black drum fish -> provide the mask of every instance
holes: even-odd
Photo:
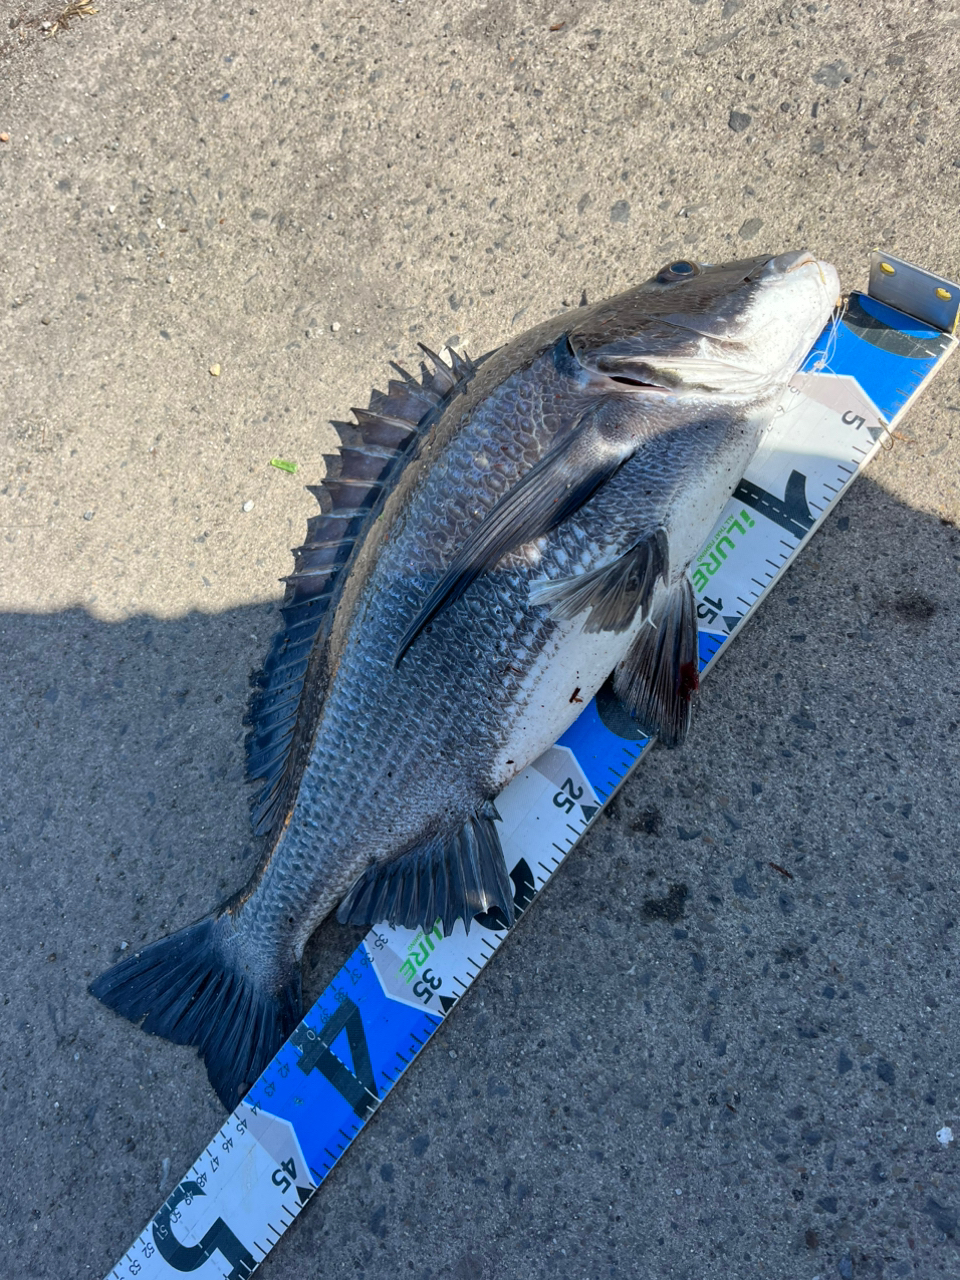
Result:
[[[697,684],[695,603],[688,568],[739,480],[794,373],[831,315],[840,290],[835,268],[802,251],[719,265],[677,261],[618,297],[549,319],[478,361],[452,353],[450,365],[426,349],[419,378],[402,371],[349,423],[336,424],[343,444],[315,491],[322,513],[311,519],[282,603],[283,620],[251,705],[248,774],[261,785],[253,806],[254,829],[269,837],[269,849],[248,885],[207,917],[126,957],[92,984],[93,995],[146,1030],[198,1048],[220,1100],[233,1107],[301,1017],[300,961],[307,939],[331,911],[348,923],[452,927],[496,906],[512,920],[511,890],[497,832],[496,797],[512,778],[549,747],[604,682],[645,731],[671,746],[683,741]]]

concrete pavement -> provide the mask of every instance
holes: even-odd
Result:
[[[98,0],[98,12],[45,36],[62,9],[6,5],[0,37],[0,340],[3,349],[0,625],[7,677],[0,742],[0,963],[1,1271],[26,1278],[106,1274],[219,1124],[222,1114],[193,1053],[141,1034],[88,997],[86,983],[118,954],[198,916],[247,878],[256,850],[247,825],[241,727],[247,684],[273,633],[272,610],[334,437],[327,424],[384,382],[388,361],[455,338],[476,354],[563,306],[623,289],[678,253],[708,260],[805,245],[837,265],[845,287],[863,287],[873,244],[958,278],[960,18],[954,4],[761,5],[673,0],[650,12],[628,4],[259,4],[227,8]],[[956,826],[960,684],[953,630],[960,594],[960,365],[950,364],[722,663],[684,750],[651,755],[262,1269],[266,1277],[636,1277],[664,1279],[955,1276],[960,1202],[956,1146],[936,1139],[944,1125],[960,1134]],[[328,923],[311,945],[306,996],[321,990],[359,935]],[[683,919],[642,921],[641,904],[686,884]],[[298,462],[296,477],[270,467],[274,456]]]

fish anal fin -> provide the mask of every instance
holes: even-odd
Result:
[[[613,692],[645,733],[657,737],[663,745],[674,746],[681,744],[689,728],[693,696],[699,686],[696,611],[693,587],[686,575],[661,598],[655,601],[648,625],[643,627],[613,674]]]
[[[438,920],[442,921],[444,935],[448,936],[457,920],[462,919],[468,932],[473,917],[497,907],[511,925],[514,919],[513,896],[491,805],[486,805],[455,832],[435,836],[386,863],[374,864],[359,877],[341,903],[336,916],[341,923],[363,925],[385,922],[398,927],[431,929]]]
[[[590,610],[582,630],[588,633],[610,632],[620,634],[632,626],[638,614],[645,617],[649,611],[658,579],[666,583],[669,571],[668,541],[665,529],[658,530],[637,540],[626,552],[607,564],[574,577],[533,584],[530,590],[531,604],[549,606],[551,618],[569,622],[585,611]]]

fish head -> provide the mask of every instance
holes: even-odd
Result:
[[[587,311],[569,333],[570,345],[582,369],[616,387],[655,396],[751,399],[783,386],[795,373],[836,307],[841,289],[835,268],[804,250],[773,256],[764,256],[718,265],[681,260],[664,266],[652,279]]]

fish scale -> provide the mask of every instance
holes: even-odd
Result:
[[[476,364],[461,358],[391,383],[342,434],[343,448],[317,492],[324,513],[313,521],[284,598],[286,629],[275,643],[253,712],[251,773],[265,782],[254,820],[277,830],[250,884],[210,917],[127,958],[93,985],[103,1000],[152,1031],[199,1047],[218,1095],[230,1106],[276,1050],[300,1007],[300,958],[309,935],[335,907],[342,922],[445,928],[495,909],[512,923],[513,900],[491,801],[563,732],[613,671],[613,695],[644,731],[672,744],[683,740],[696,684],[696,621],[688,565],[733,490],[786,385],[833,308],[840,287],[833,269],[802,252],[715,267],[675,264],[616,299],[548,320]],[[396,451],[374,440],[398,422]]]

